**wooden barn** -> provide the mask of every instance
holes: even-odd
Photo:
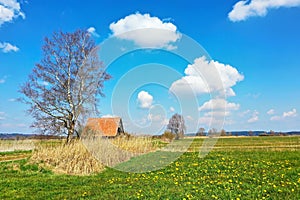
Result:
[[[124,130],[122,120],[120,117],[114,117],[110,118],[89,118],[85,127],[93,131],[98,135],[100,135],[106,137],[114,137],[125,134],[124,133]]]

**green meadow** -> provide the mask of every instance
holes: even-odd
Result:
[[[140,173],[124,172],[109,168],[97,174],[88,176],[80,176],[57,174],[48,169],[36,164],[29,162],[31,151],[21,151],[5,153],[0,153],[0,199],[183,199],[273,199],[293,199],[298,200],[300,196],[300,137],[227,137],[218,139],[214,149],[206,156],[200,159],[199,151],[204,139],[200,138],[193,139],[187,138],[183,140],[192,140],[191,147],[176,160],[165,167],[154,171]],[[138,163],[145,161],[151,156],[162,160],[169,155],[178,154],[178,152],[157,151],[134,158],[116,167],[122,169],[133,167]],[[16,160],[4,159],[15,155],[21,159]],[[24,159],[18,155],[28,155]]]

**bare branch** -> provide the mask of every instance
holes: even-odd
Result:
[[[106,80],[110,79],[110,75],[105,72],[102,64],[99,59],[95,43],[87,32],[82,30],[78,30],[73,33],[68,33],[58,32],[53,34],[51,38],[45,38],[45,42],[42,48],[44,55],[42,59],[34,68],[28,79],[20,89],[20,91],[25,97],[21,100],[31,107],[27,110],[35,120],[32,126],[47,134],[66,134],[70,140],[75,132],[79,136],[77,129],[79,129],[80,123],[78,119],[87,113],[91,113],[98,106],[99,100],[98,96],[103,96],[103,84]]]

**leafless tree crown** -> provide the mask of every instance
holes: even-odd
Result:
[[[32,126],[39,129],[42,133],[49,134],[66,134],[69,142],[75,132],[79,138],[78,130],[80,126],[80,120],[87,116],[93,112],[98,112],[97,107],[100,96],[104,96],[103,92],[104,82],[111,78],[104,70],[103,64],[100,61],[98,54],[98,48],[88,32],[82,30],[78,30],[72,33],[55,32],[51,38],[45,38],[45,42],[42,48],[43,52],[43,56],[40,62],[34,66],[32,73],[29,76],[28,81],[21,86],[20,92],[25,96],[22,100],[30,106],[28,111],[35,120]]]

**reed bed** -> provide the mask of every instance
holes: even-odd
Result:
[[[119,137],[110,139],[101,137],[85,137],[80,140],[74,140],[71,144],[60,143],[50,144],[52,145],[43,144],[37,145],[30,159],[31,163],[37,163],[51,169],[53,172],[58,173],[77,175],[88,175],[98,173],[104,170],[105,166],[112,167],[133,157],[153,151],[155,151],[157,145],[151,138],[143,137]]]

